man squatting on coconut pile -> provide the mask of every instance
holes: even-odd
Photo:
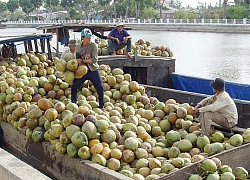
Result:
[[[86,80],[90,80],[94,86],[98,94],[99,102],[99,107],[102,108],[104,107],[104,89],[101,77],[99,71],[99,66],[97,62],[98,60],[98,51],[97,44],[93,42],[91,42],[92,31],[86,28],[81,31],[81,37],[82,43],[78,44],[76,47],[76,58],[78,61],[79,65],[84,64],[88,67],[88,71],[86,75],[79,79],[74,78],[73,83],[71,89],[71,100],[73,103],[77,103],[77,91],[82,85]]]
[[[235,126],[238,122],[238,115],[236,106],[234,102],[230,96],[225,90],[225,82],[224,80],[220,78],[216,78],[215,80],[210,82],[210,86],[212,87],[215,94],[211,96],[204,99],[195,106],[192,112],[194,117],[196,117],[197,113],[201,113],[200,114],[198,118],[201,125],[201,134],[205,135],[209,137],[212,132],[210,131],[212,121],[227,129],[230,129]]]
[[[123,30],[124,24],[120,22],[116,25],[116,28],[113,28],[110,32],[107,37],[108,38],[109,50],[109,54],[113,56],[117,55],[116,54],[116,51],[125,47],[127,45],[125,55],[130,58],[131,58],[131,55],[129,54],[131,51],[131,40],[132,36],[124,29]]]

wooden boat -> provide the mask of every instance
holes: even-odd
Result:
[[[9,124],[5,122],[0,122],[1,126],[4,131],[4,146],[35,167],[54,179],[58,179],[62,180],[67,179],[98,179],[102,180],[107,179],[130,179],[130,178],[110,170],[104,167],[86,160],[70,158],[57,152],[51,148],[49,143],[45,142],[41,143],[34,143],[20,132],[15,129]],[[196,105],[201,100],[209,95],[202,92],[198,93],[193,91],[182,90],[175,88],[175,84],[176,80],[173,78],[176,74],[174,73],[175,69],[175,59],[171,58],[137,56],[135,53],[135,57],[131,60],[126,59],[126,57],[122,55],[113,57],[105,56],[99,58],[101,64],[107,64],[112,68],[118,67],[123,69],[125,73],[130,73],[133,80],[135,80],[144,86],[148,95],[157,97],[160,101],[164,102],[168,99],[173,98],[179,103],[184,103],[186,102],[192,105]],[[237,99],[234,99],[238,109],[239,115],[239,127],[246,128],[250,126],[250,101]],[[161,178],[162,179],[181,179],[187,176],[183,171],[179,178],[178,173],[171,173]],[[220,155],[225,159],[229,159],[233,156],[238,159],[235,163],[231,162],[235,165],[240,162],[240,156],[235,157],[234,151],[230,151],[229,153]],[[248,152],[249,145],[244,146],[244,147],[236,149],[241,153]],[[193,172],[198,165],[197,163],[193,166],[184,167],[189,172]]]

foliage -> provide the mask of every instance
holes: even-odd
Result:
[[[7,3],[5,2],[0,2],[0,12],[2,13],[6,11],[7,11]]]
[[[70,8],[69,13],[71,19],[76,19],[76,17],[78,14],[78,13],[75,8]]]
[[[19,5],[18,0],[9,0],[7,3],[7,7],[10,12],[14,13],[17,8],[18,10]]]
[[[22,11],[29,15],[29,13],[31,13],[34,9],[35,11],[35,7],[33,3],[33,0],[19,0],[19,4],[22,9]]]
[[[21,11],[15,11],[15,13],[11,14],[10,19],[12,20],[25,19],[25,13]]]
[[[44,3],[45,8],[51,8],[59,5],[60,1],[61,0],[44,0],[45,5]]]
[[[241,6],[231,6],[227,8],[227,19],[239,19],[248,18],[248,10],[245,8]]]
[[[5,13],[6,9],[15,14],[15,10],[21,7],[24,12],[28,15],[36,10],[41,6],[46,8],[46,12],[51,12],[63,10],[68,11],[69,15],[68,19],[90,19],[100,15],[102,19],[117,18],[123,18],[125,19],[135,17],[133,18],[138,18],[149,19],[156,18],[158,13],[163,18],[162,11],[163,10],[167,11],[169,8],[162,5],[167,2],[170,6],[179,9],[174,13],[174,18],[179,19],[200,19],[202,16],[202,12],[204,15],[205,19],[219,19],[223,18],[223,11],[222,4],[225,0],[221,0],[220,6],[216,7],[208,6],[204,7],[203,11],[199,8],[195,9],[191,8],[182,8],[182,0],[10,0],[6,3],[0,1],[0,11]],[[236,6],[227,6],[226,14],[228,19],[240,19],[248,17],[248,12],[247,10],[250,4],[250,0],[234,0]]]
[[[145,19],[156,18],[157,12],[153,7],[145,7],[143,10],[142,14],[142,18]]]

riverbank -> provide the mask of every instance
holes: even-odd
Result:
[[[220,24],[212,23],[214,24],[204,23],[125,23],[125,28],[130,26],[133,30],[148,31],[153,31],[151,30],[158,31],[169,31],[190,32],[198,32],[227,33],[246,33],[246,34],[250,33],[250,25],[246,24]],[[37,24],[8,24],[6,28],[36,28],[39,26],[44,26],[44,24],[41,25]]]

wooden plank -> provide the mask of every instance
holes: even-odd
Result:
[[[48,38],[47,41],[47,45],[48,55],[48,59],[52,60],[52,56],[50,44],[50,40]]]
[[[27,53],[28,52],[27,43],[28,42],[24,41],[24,45],[25,53]]]
[[[33,51],[32,42],[30,41],[28,41],[28,49],[29,51]]]
[[[34,40],[35,51],[38,52],[39,52],[37,41],[38,40]]]
[[[41,49],[42,52],[45,52],[45,44],[44,39],[40,39]]]

